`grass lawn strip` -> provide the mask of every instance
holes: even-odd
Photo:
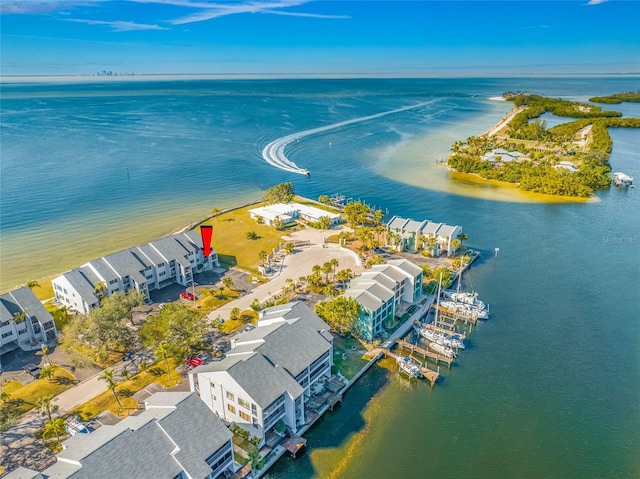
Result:
[[[55,396],[75,385],[75,377],[69,372],[57,366],[54,369],[54,376],[50,379],[37,379],[26,385],[22,385],[17,381],[12,381],[8,382],[3,385],[3,390],[11,395],[10,399],[7,402],[16,412],[21,415],[34,408],[40,398],[49,395]]]
[[[171,381],[169,382],[167,376],[166,365],[164,361],[160,361],[152,365],[144,371],[137,374],[128,379],[118,383],[115,389],[123,409],[121,411],[110,389],[72,410],[69,415],[76,415],[80,417],[82,421],[88,421],[103,411],[108,410],[118,416],[130,414],[140,407],[139,403],[133,397],[134,394],[153,382],[157,383],[165,387],[172,387],[183,381],[179,373],[174,370],[177,364],[173,358],[169,358],[169,362],[171,369]]]

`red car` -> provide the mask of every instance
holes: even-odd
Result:
[[[185,299],[192,301],[195,301],[195,296],[191,293],[187,291],[183,291],[180,296]]]
[[[190,366],[195,367],[199,366],[203,364],[203,360],[199,358],[194,356],[195,357],[188,358],[186,361]]]

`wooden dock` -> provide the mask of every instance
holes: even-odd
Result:
[[[431,370],[426,367],[421,367],[420,370],[424,379],[430,382],[431,387],[433,387],[437,381],[439,377],[439,372]],[[400,356],[387,349],[384,350],[385,355],[393,358],[396,359]]]
[[[446,364],[450,367],[455,358],[450,358],[425,349],[419,347],[408,342],[403,340],[397,339],[396,342],[399,346],[413,353],[417,353],[421,355],[425,358],[431,359],[437,362],[441,362]]]

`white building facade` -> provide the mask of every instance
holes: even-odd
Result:
[[[29,287],[25,286],[0,295],[0,346],[2,353],[19,347],[24,350],[38,349],[40,346],[56,339],[57,335],[54,319],[34,294]]]
[[[89,310],[99,306],[101,296],[109,296],[118,291],[126,292],[131,289],[139,290],[149,301],[149,292],[176,283],[187,287],[193,283],[193,274],[201,270],[209,270],[219,265],[217,253],[213,250],[206,258],[202,251],[202,238],[194,229],[184,233],[169,236],[142,246],[133,247],[89,262],[79,268],[67,272],[55,278],[52,282],[56,301],[75,311],[86,314]]]
[[[227,423],[233,423],[244,429],[262,445],[268,435],[281,420],[294,433],[305,424],[305,398],[309,398],[316,383],[331,376],[331,369],[333,362],[333,339],[326,324],[311,310],[300,301],[264,309],[255,329],[238,334],[231,341],[231,349],[223,360],[198,367],[191,371],[189,377],[191,390],[197,392],[204,403]]]

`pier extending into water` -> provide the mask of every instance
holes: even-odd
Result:
[[[422,366],[419,368],[423,378],[427,380],[430,384],[432,388],[437,381],[439,377],[439,371],[434,371],[424,366]],[[396,361],[401,356],[389,350],[384,349],[384,352],[386,356],[394,358]]]
[[[406,350],[412,353],[416,353],[422,355],[426,359],[431,359],[436,362],[441,362],[445,364],[450,367],[454,360],[454,358],[449,357],[442,355],[436,353],[420,347],[401,339],[396,340],[397,345]]]

